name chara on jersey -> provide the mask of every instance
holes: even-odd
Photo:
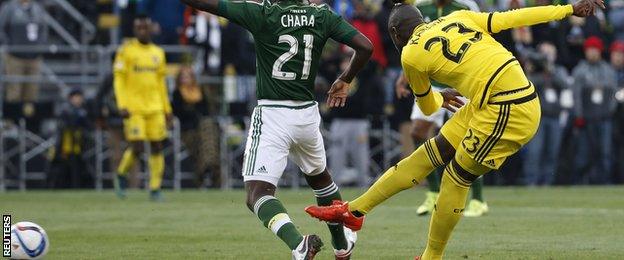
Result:
[[[313,15],[309,16],[305,15],[307,10],[299,9],[289,10],[291,14],[285,14],[281,16],[280,20],[283,27],[299,27],[303,26],[314,27],[315,25],[315,16]]]

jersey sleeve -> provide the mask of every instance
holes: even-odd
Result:
[[[359,32],[353,26],[346,21],[340,16],[332,11],[330,11],[329,20],[327,24],[329,33],[329,37],[341,43],[345,44],[351,41],[351,39]]]
[[[114,92],[117,104],[118,110],[127,109],[127,101],[128,95],[124,92],[126,92],[126,78],[128,63],[127,65],[125,53],[123,46],[118,49],[116,54],[113,67],[114,79]]]
[[[221,16],[245,28],[251,32],[254,33],[260,29],[260,26],[265,19],[262,16],[262,10],[264,6],[264,2],[258,2],[251,0],[219,0],[217,15]]]
[[[443,99],[440,93],[433,90],[428,76],[426,73],[419,70],[410,62],[402,58],[402,66],[407,79],[412,90],[415,96],[416,100],[418,106],[425,115],[430,115],[434,113],[439,110],[443,103]]]
[[[555,6],[545,6],[524,8],[502,12],[482,13],[467,11],[462,12],[467,15],[481,27],[489,33],[496,33],[507,29],[538,24],[556,20],[560,20],[570,16],[573,12],[572,5],[559,5]]]

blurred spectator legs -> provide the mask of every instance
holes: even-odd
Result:
[[[7,76],[26,77],[30,76],[29,80],[36,79],[40,72],[41,60],[40,58],[28,59],[18,58],[7,53],[4,56],[4,62],[5,72]],[[37,100],[38,92],[38,82],[26,82],[22,83],[6,83],[6,93],[5,100],[9,103],[30,102],[34,102]]]
[[[582,128],[576,138],[577,146],[577,150],[575,162],[576,178],[582,178],[581,184],[608,184],[612,183],[611,171],[612,159],[612,122],[608,120],[602,120],[595,122],[588,122],[586,126]],[[579,182],[574,183],[579,185]]]
[[[369,174],[368,174],[370,155],[369,140],[369,136],[368,132],[371,124],[365,119],[343,119],[337,118],[331,123],[330,132],[332,136],[331,140],[329,153],[330,167],[338,185],[354,183],[361,187],[367,187],[369,180]],[[347,168],[349,158],[351,160],[351,164],[357,172],[354,176],[349,176]]]
[[[384,90],[383,88],[384,94],[384,103],[387,104],[391,104],[393,101],[395,93],[395,83],[397,79],[401,73],[402,69],[399,67],[390,67],[386,68],[385,73],[383,78]]]
[[[545,116],[542,117],[538,131],[532,140],[526,146],[526,154],[523,167],[525,180],[525,184],[530,186],[545,185],[551,185],[553,182],[558,159],[561,139],[562,129],[559,122],[559,118]]]
[[[56,160],[52,163],[48,179],[49,188],[57,189],[82,188],[92,187],[93,182],[87,170],[86,164],[81,155],[71,155],[61,160]]]
[[[196,129],[191,129],[182,132],[181,137],[182,141],[187,149],[189,155],[193,161],[194,165],[193,169],[196,179],[194,180],[197,187],[203,188],[204,184],[205,170],[206,170],[205,163],[201,159],[201,144],[198,142],[201,140],[201,136],[200,132]]]
[[[614,180],[617,183],[624,183],[624,103],[619,103],[615,115],[615,119],[613,131],[614,135],[614,158],[615,163],[614,168],[615,169]]]
[[[181,138],[190,156],[194,163],[194,172],[196,177],[195,182],[198,188],[203,188],[206,186],[205,179],[207,170],[210,172],[211,187],[216,188],[220,187],[221,183],[220,156],[220,131],[217,122],[216,122],[210,118],[205,118],[200,121],[200,125],[198,129],[191,129],[181,132]]]

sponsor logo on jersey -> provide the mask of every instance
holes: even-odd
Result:
[[[156,72],[158,71],[158,67],[156,66],[143,66],[135,65],[134,67],[134,71],[138,73],[143,72]]]

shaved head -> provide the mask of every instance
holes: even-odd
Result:
[[[388,30],[397,50],[401,51],[401,50],[406,44],[413,32],[416,27],[424,22],[423,16],[418,9],[411,5],[400,2],[395,4],[391,11],[389,18],[388,25]]]

